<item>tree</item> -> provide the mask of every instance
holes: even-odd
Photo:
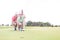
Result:
[[[9,26],[9,24],[4,25],[7,26]]]
[[[1,25],[4,26],[4,24]]]
[[[31,26],[32,22],[33,21],[28,21],[27,24],[27,26]]]
[[[48,22],[44,23],[44,26],[50,26],[52,25]]]

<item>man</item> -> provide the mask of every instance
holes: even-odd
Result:
[[[17,21],[16,23],[17,18],[17,14],[15,14],[12,18],[12,24],[14,27],[15,32],[17,29],[16,30],[17,25]]]
[[[22,24],[22,28],[21,26],[22,29],[22,31],[25,25],[24,22],[25,24],[25,15],[23,13],[23,8],[21,11],[21,15],[23,20]]]
[[[23,31],[23,24],[25,16],[23,16],[23,10],[21,11],[22,13],[18,15],[17,21],[18,29],[19,30]]]

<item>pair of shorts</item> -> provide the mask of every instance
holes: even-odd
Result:
[[[16,22],[12,22],[12,25],[17,25],[17,23]]]
[[[22,22],[17,22],[18,25],[22,25],[24,23]]]

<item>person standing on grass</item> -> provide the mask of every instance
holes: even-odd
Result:
[[[12,24],[14,27],[15,32],[17,29],[17,21],[16,23],[17,18],[17,14],[15,14],[12,18]]]
[[[26,18],[24,14],[23,13],[23,8],[21,11],[22,21],[23,19],[22,26],[23,27],[21,27],[23,31],[25,24],[24,25],[25,22],[25,18]]]
[[[19,14],[17,20],[18,30],[19,30],[23,31],[23,27],[24,23],[23,24],[25,17],[24,15],[23,17],[23,11],[22,9],[21,14]]]

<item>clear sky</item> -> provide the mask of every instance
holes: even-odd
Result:
[[[3,24],[8,24],[9,23],[10,24],[11,23],[11,19],[13,15],[17,12],[19,13],[21,10],[22,8],[24,12],[24,13],[26,16],[26,21],[30,20],[35,21],[49,22],[51,22],[49,23],[56,25],[54,24],[59,25],[60,25],[60,0],[0,0],[0,24],[5,23]]]

